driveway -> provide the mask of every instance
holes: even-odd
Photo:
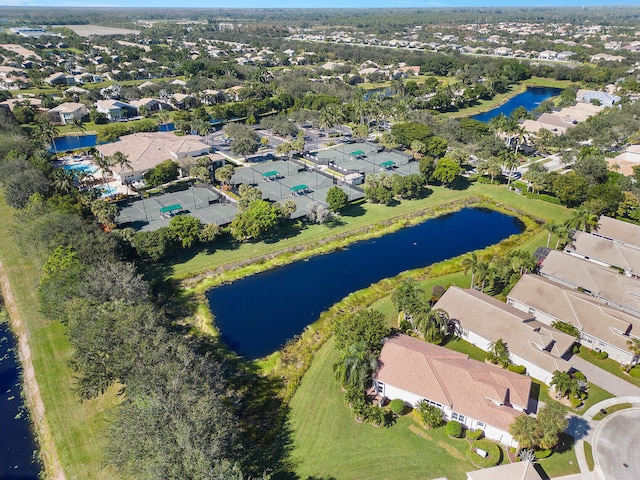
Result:
[[[585,374],[588,380],[609,392],[617,397],[628,396],[640,396],[640,388],[624,380],[613,375],[585,360],[575,355],[570,360],[574,368]]]

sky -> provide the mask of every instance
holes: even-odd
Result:
[[[0,0],[0,6],[98,7],[124,7],[151,8],[155,7],[206,8],[398,8],[421,7],[425,8],[434,7],[491,7],[495,6],[512,7],[556,7],[569,6],[573,7],[594,6],[614,6],[618,5],[633,6],[638,6],[638,0],[528,0],[524,2],[515,2],[511,0],[311,0],[182,0],[178,2],[174,0],[111,0]]]

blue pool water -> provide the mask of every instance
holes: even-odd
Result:
[[[517,219],[494,211],[467,208],[458,212],[433,219],[379,238],[356,243],[345,249],[292,264],[245,278],[233,283],[214,288],[206,295],[223,339],[232,350],[249,359],[256,359],[274,352],[318,318],[320,313],[350,293],[366,287],[384,278],[392,277],[403,271],[421,267],[499,242],[510,235],[522,232],[523,226]]]
[[[159,131],[162,132],[166,132],[175,131],[175,127],[174,123],[169,123],[165,124],[159,125]]]
[[[100,193],[101,197],[108,197],[113,195],[117,193],[117,188],[116,188],[112,186],[102,186],[97,189],[101,192]]]
[[[21,394],[21,371],[16,352],[16,341],[6,322],[0,321],[0,479],[37,480],[42,469],[37,457],[37,448],[34,438],[27,409]]]
[[[90,164],[78,163],[73,164],[64,164],[63,167],[64,170],[72,172],[81,172],[91,174],[98,172],[98,168]]]
[[[545,88],[529,88],[524,92],[515,96],[505,103],[489,111],[471,117],[472,119],[484,122],[488,122],[493,118],[503,113],[508,117],[516,109],[522,106],[529,111],[533,110],[545,100],[555,96],[559,95],[562,90],[557,88]]]
[[[54,139],[55,149],[52,147],[49,151],[53,151],[57,150],[58,153],[66,151],[76,150],[77,149],[93,147],[97,144],[97,135],[93,134],[77,136],[68,136],[58,137]]]

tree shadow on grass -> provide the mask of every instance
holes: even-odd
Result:
[[[349,217],[353,218],[358,217],[365,215],[366,211],[361,204],[354,204],[344,211],[342,214],[343,217]]]
[[[450,189],[459,191],[466,190],[470,187],[471,184],[467,178],[460,176],[458,176],[453,182],[448,185],[449,190]]]

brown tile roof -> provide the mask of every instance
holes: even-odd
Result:
[[[454,411],[483,422],[508,431],[510,425],[521,412],[511,407],[512,403],[527,408],[531,382],[529,377],[519,375],[492,365],[470,359],[467,355],[446,349],[406,335],[398,335],[385,341],[379,358],[380,366],[374,377],[380,381],[450,407]]]
[[[576,231],[573,235],[572,241],[565,247],[565,251],[585,256],[592,260],[597,260],[607,264],[621,268],[636,275],[640,275],[640,248],[636,248],[598,236],[580,231]]]
[[[557,370],[566,371],[570,369],[571,364],[562,358],[572,346],[575,339],[569,335],[558,331],[534,319],[534,317],[479,291],[451,286],[433,308],[444,309],[451,318],[459,322],[460,326],[491,342],[503,338],[510,352],[549,372]]]
[[[602,215],[599,220],[599,227],[594,232],[595,234],[603,236],[610,239],[614,239],[627,244],[640,246],[640,226],[608,217]]]
[[[585,333],[626,351],[628,337],[622,334],[632,332],[637,335],[640,331],[640,319],[617,309],[607,306],[604,302],[577,291],[563,287],[538,275],[527,274],[523,276],[511,291],[508,297],[549,315],[559,320],[572,324]]]
[[[640,315],[640,281],[627,277],[608,267],[604,267],[568,254],[551,250],[540,266],[540,274],[554,281],[576,289],[580,287],[597,297],[601,298],[623,307],[635,315]]]

